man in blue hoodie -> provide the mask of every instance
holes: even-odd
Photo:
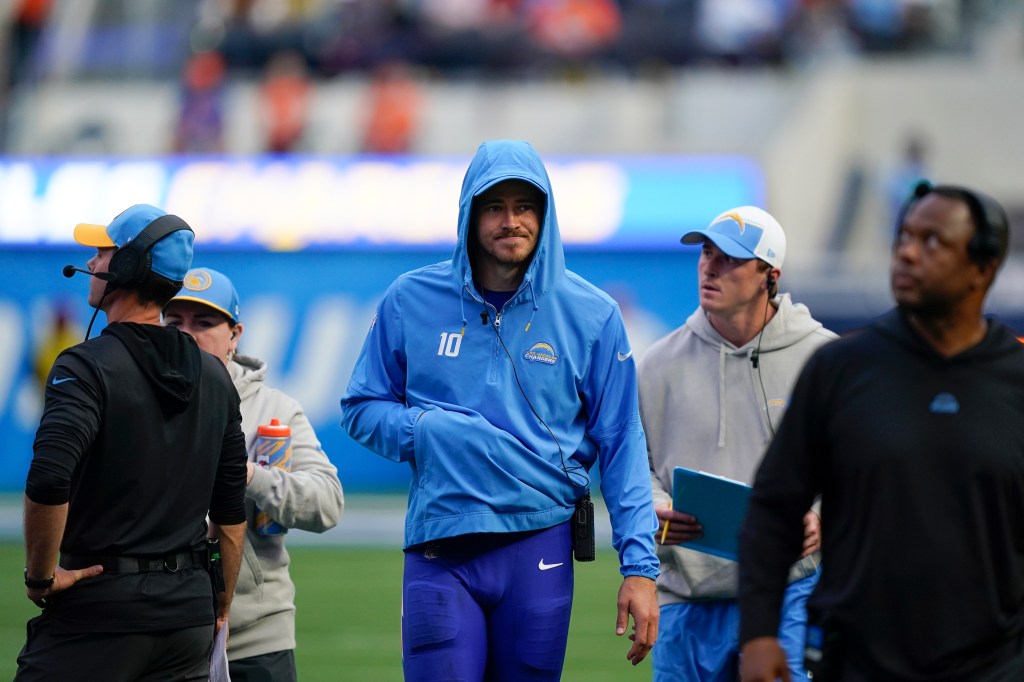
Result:
[[[558,680],[563,664],[572,602],[574,510],[589,498],[589,469],[597,462],[624,579],[618,595],[617,635],[625,634],[630,614],[635,623],[627,658],[635,665],[645,658],[657,636],[655,526],[644,436],[638,410],[635,367],[619,308],[609,296],[565,268],[550,180],[537,152],[526,142],[498,141],[481,144],[469,167],[461,190],[457,244],[452,259],[407,273],[393,283],[382,299],[343,400],[343,424],[352,437],[385,458],[410,464],[412,474],[406,523],[402,636],[406,680]]]

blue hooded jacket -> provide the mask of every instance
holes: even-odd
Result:
[[[655,578],[659,572],[653,537],[656,526],[644,434],[639,417],[635,366],[618,306],[608,295],[566,269],[550,182],[538,153],[524,141],[495,141],[482,143],[469,166],[461,189],[457,243],[452,259],[402,274],[385,292],[342,401],[343,427],[360,443],[390,460],[408,462],[413,471],[404,536],[406,546],[469,533],[531,531],[566,522],[589,482],[586,472],[598,461],[603,496],[611,516],[614,546],[619,553],[622,574]],[[525,180],[543,191],[545,204],[538,245],[519,289],[499,312],[486,303],[474,283],[467,251],[474,198],[501,181]],[[495,326],[478,321],[486,309]]]

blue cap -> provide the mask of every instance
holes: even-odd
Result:
[[[114,218],[108,226],[83,223],[76,225],[73,238],[82,245],[100,248],[123,247],[140,234],[152,222],[168,213],[154,206],[146,204],[136,204],[127,209]],[[156,243],[151,250],[152,271],[175,282],[182,281],[192,261],[194,234],[191,230],[177,230]]]
[[[225,275],[215,270],[208,268],[195,268],[188,271],[184,277],[182,289],[168,303],[175,301],[191,301],[206,305],[229,317],[235,323],[239,322],[239,298],[237,292],[230,279]]]

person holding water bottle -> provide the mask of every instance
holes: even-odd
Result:
[[[337,525],[343,509],[343,493],[336,470],[323,451],[311,425],[298,401],[264,383],[267,367],[263,361],[236,353],[243,330],[237,293],[229,277],[211,268],[197,268],[187,271],[181,291],[163,307],[163,323],[190,334],[202,349],[223,361],[240,396],[242,420],[248,454],[246,496],[247,540],[233,603],[228,647],[229,671],[233,682],[272,679],[276,682],[296,680],[294,587],[288,571],[289,557],[284,545],[286,530],[293,528],[320,533]]]

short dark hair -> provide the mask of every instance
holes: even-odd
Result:
[[[932,193],[960,201],[966,205],[970,212],[975,231],[968,245],[968,254],[975,263],[983,268],[993,264],[996,270],[1005,262],[1009,246],[1009,219],[1003,207],[993,198],[985,193],[957,185],[933,185],[927,181],[919,181],[900,210],[895,228],[897,236],[908,212],[923,197]]]
[[[151,303],[155,304],[162,309],[180,290],[183,282],[171,280],[150,270],[139,285],[131,290],[135,292],[140,304],[145,305]]]

